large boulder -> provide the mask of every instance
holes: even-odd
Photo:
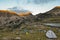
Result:
[[[46,34],[47,37],[50,38],[54,38],[52,39],[57,38],[56,34],[51,30],[48,30]]]

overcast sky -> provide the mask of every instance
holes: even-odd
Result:
[[[24,9],[31,11],[34,15],[36,14],[45,12],[50,10],[54,7],[56,6],[60,6],[60,0],[0,0],[0,9],[6,9],[11,8],[17,6]]]

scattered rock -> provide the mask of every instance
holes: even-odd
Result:
[[[59,31],[60,33],[60,30],[58,30]]]
[[[16,32],[16,35],[19,35],[20,33],[21,32]]]
[[[26,29],[24,29],[24,32],[28,32],[28,30]]]
[[[56,34],[51,30],[48,30],[46,34],[47,37],[50,38],[54,38],[52,39],[57,38]]]
[[[46,30],[43,31],[46,32]]]
[[[46,32],[46,30],[39,29],[40,32]]]
[[[29,30],[30,33],[35,33],[35,31],[33,30]]]
[[[2,40],[13,40],[15,38],[11,37],[3,37]]]
[[[40,32],[45,32],[41,29],[39,29]]]
[[[3,40],[9,40],[5,37],[3,37]]]
[[[21,40],[21,38],[20,37],[16,37],[15,40]]]
[[[37,25],[34,25],[34,27],[37,27]]]
[[[42,31],[42,29],[39,29],[39,31]]]

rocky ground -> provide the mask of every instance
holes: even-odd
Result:
[[[35,23],[32,23],[33,25],[28,24],[30,25],[24,24],[23,25],[22,23],[21,28],[18,28],[12,31],[8,31],[7,29],[7,31],[3,30],[1,31],[0,29],[0,40],[60,40],[60,28],[52,27],[47,26],[37,23],[39,24]],[[50,39],[46,37],[46,33],[48,30],[52,30],[57,36],[57,38],[55,39]]]

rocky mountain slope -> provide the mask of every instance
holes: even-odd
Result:
[[[20,24],[22,24],[20,23],[23,22],[18,20],[23,20],[14,12],[9,11],[5,10],[0,10],[0,30],[7,28],[14,28],[18,26]]]
[[[40,14],[40,17],[44,17],[43,18],[47,16],[47,17],[56,16],[60,16],[60,6],[57,6],[52,9],[44,13],[37,14],[38,17]]]
[[[22,23],[25,24],[26,23],[27,24],[35,21],[36,19],[37,18],[30,13],[23,14],[25,13],[21,14],[19,14],[19,15],[14,12],[13,12],[6,10],[0,10],[0,28],[1,30],[6,28],[12,30],[10,29],[19,28]]]
[[[55,20],[58,21],[60,17],[60,6],[57,6],[52,9],[44,13],[40,13],[36,15],[39,20],[44,20],[45,18],[47,22],[48,20],[49,19],[55,21]]]
[[[57,23],[60,22],[60,7],[56,7],[51,10],[47,12],[38,14],[36,15],[31,15],[33,14],[29,12],[23,13],[25,12],[17,14],[15,13],[17,12],[14,12],[6,10],[0,10],[0,40],[21,40],[19,39],[24,40],[49,40],[45,35],[48,30],[53,30],[56,34],[58,38],[56,40],[58,39],[59,40],[60,38],[59,34],[60,36],[60,28],[56,27],[58,28],[54,27],[52,27],[45,25],[43,25],[43,22],[49,22],[47,23],[52,22],[53,24],[53,22]]]
[[[18,14],[14,12],[6,10],[0,10],[0,29],[9,28],[13,28],[11,29],[15,28],[19,28],[21,24],[25,24],[29,25],[30,23],[39,22],[43,22],[41,21],[46,22],[60,22],[59,19],[60,21],[60,15],[59,17],[60,13],[60,7],[56,6],[58,7],[56,7],[51,10],[47,12],[38,14],[36,15],[31,15],[33,14],[29,12],[23,13]],[[32,25],[32,24],[31,23],[31,25]]]
[[[59,17],[60,19],[60,7],[58,6],[56,7],[55,7],[51,10],[47,12],[38,14],[36,15],[31,15],[33,14],[29,12],[17,14],[14,12],[6,10],[0,10],[0,27],[2,30],[5,26],[6,29],[6,27],[11,28],[16,28],[20,27],[21,24],[27,24],[37,22],[41,21],[46,22],[60,22],[59,19],[60,21]]]

